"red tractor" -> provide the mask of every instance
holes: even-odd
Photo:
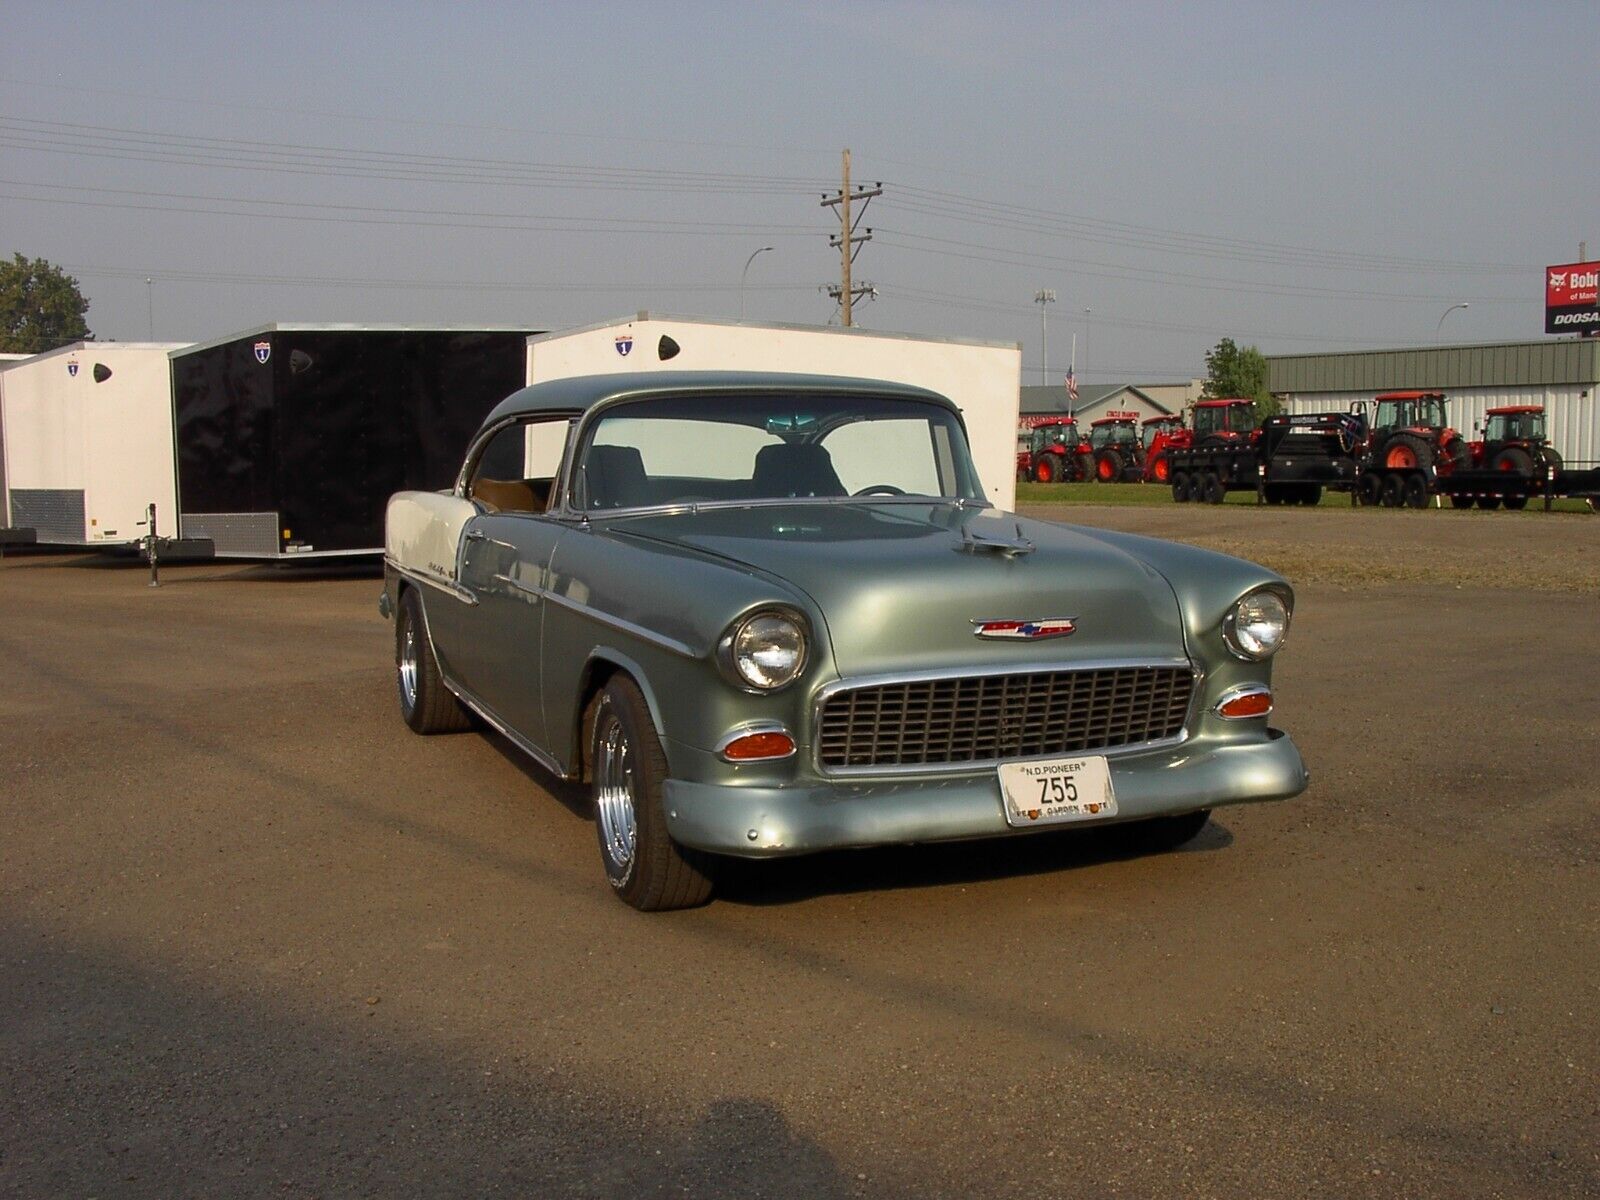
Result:
[[[1424,507],[1438,479],[1471,466],[1472,456],[1467,440],[1448,424],[1446,397],[1441,391],[1402,391],[1375,396],[1376,409],[1365,453],[1365,468],[1359,480],[1359,495],[1363,502]]]
[[[1088,445],[1092,453],[1094,477],[1100,482],[1138,482],[1142,477],[1144,462],[1144,447],[1139,435],[1137,413],[1117,412],[1092,422]]]
[[[1019,426],[1017,452],[1017,478],[1022,481],[1032,480],[1041,483],[1081,481],[1094,478],[1094,466],[1090,448],[1079,432],[1075,417],[1043,418],[1043,420]]]
[[[1549,443],[1546,431],[1544,407],[1534,405],[1521,405],[1487,409],[1482,441],[1469,443],[1472,465],[1503,471],[1542,476],[1550,469],[1562,469],[1562,457]]]
[[[1142,475],[1143,481],[1167,485],[1170,481],[1170,465],[1169,450],[1185,449],[1192,445],[1192,436],[1179,415],[1164,415],[1148,418],[1143,423],[1144,465]]]
[[[1243,439],[1255,440],[1259,435],[1254,401],[1247,398],[1220,398],[1196,401],[1193,411],[1192,444],[1196,446],[1214,446],[1230,444]]]

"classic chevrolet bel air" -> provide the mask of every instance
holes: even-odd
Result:
[[[591,784],[602,864],[618,897],[642,910],[704,903],[721,856],[773,856],[881,844],[1017,836],[1071,824],[1134,823],[1157,847],[1193,838],[1217,805],[1294,797],[1309,777],[1291,739],[1269,725],[1271,660],[1288,634],[1294,595],[1277,574],[1238,559],[1143,537],[1020,519],[986,504],[957,407],[931,391],[864,379],[742,373],[664,373],[564,379],[523,389],[497,407],[470,446],[453,491],[396,494],[387,509],[384,614],[395,616],[400,714],[419,734],[468,729],[475,715],[555,774]]]

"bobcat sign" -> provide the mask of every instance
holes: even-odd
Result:
[[[1550,334],[1600,334],[1600,261],[1549,266],[1546,271],[1545,333]]]

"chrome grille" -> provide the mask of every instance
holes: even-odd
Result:
[[[1127,666],[924,679],[847,687],[828,697],[821,708],[817,740],[819,766],[828,771],[899,767],[935,767],[1118,748],[1176,738],[1183,730],[1195,684],[1194,672],[1188,666]]]

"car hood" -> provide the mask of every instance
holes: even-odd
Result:
[[[1180,607],[1166,578],[1135,552],[1101,541],[1093,531],[948,504],[866,503],[857,502],[716,508],[632,517],[611,524],[611,536],[647,540],[731,562],[778,580],[810,597],[824,621],[837,669],[844,676],[938,669],[1064,664],[1114,659],[1157,661],[1187,658]],[[1077,629],[1069,636],[1035,640],[991,640],[975,636],[975,621],[1038,621],[1071,617]]]

